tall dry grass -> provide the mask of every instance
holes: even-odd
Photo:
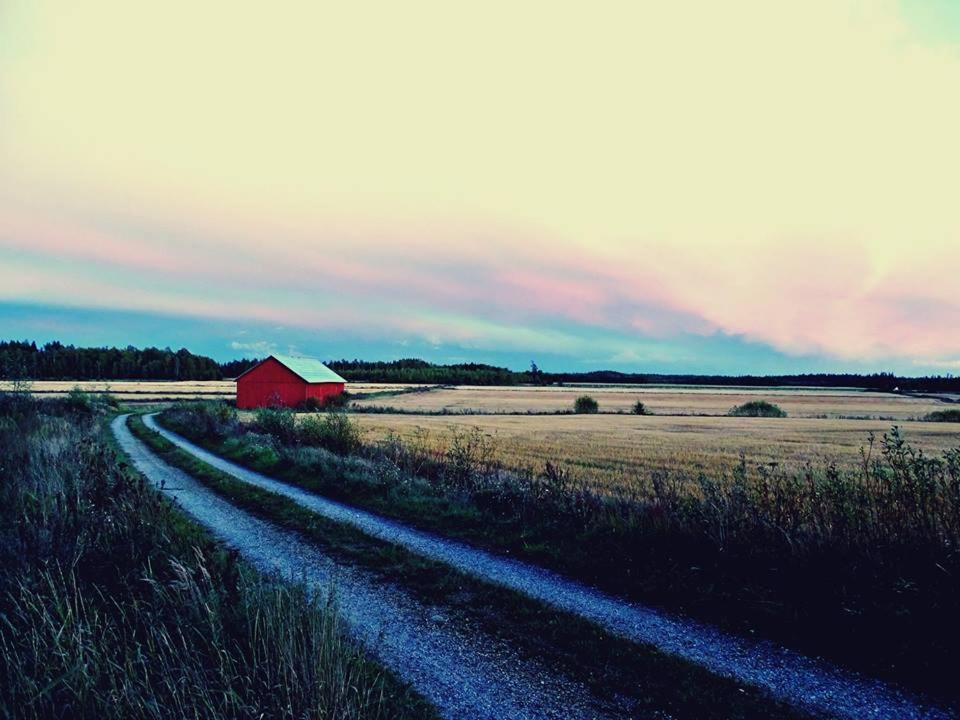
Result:
[[[334,607],[320,606],[301,588],[259,576],[213,544],[119,461],[102,436],[100,417],[59,403],[0,397],[0,717],[21,718],[266,718],[384,718],[429,716],[432,712],[375,666],[344,636]]]

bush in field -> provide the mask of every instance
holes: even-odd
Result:
[[[584,394],[576,399],[574,405],[574,412],[580,414],[590,414],[597,413],[599,408],[598,402],[592,397]]]
[[[298,438],[294,411],[284,407],[264,407],[256,409],[254,427],[259,432],[272,436],[282,443],[295,444]]]
[[[651,415],[652,413],[648,410],[643,402],[638,399],[633,406],[631,410],[632,414],[639,415]]]
[[[340,454],[348,454],[356,451],[361,447],[362,441],[360,429],[346,414],[339,412],[332,412],[321,415],[314,415],[306,417],[300,424],[298,431],[300,442],[305,445],[325,448]]]
[[[782,418],[787,417],[787,413],[775,404],[762,400],[751,401],[741,405],[733,407],[728,413],[729,416],[742,417],[751,417]]]
[[[928,414],[924,417],[924,421],[935,422],[951,422],[960,423],[960,410],[954,409],[949,410],[935,411]]]

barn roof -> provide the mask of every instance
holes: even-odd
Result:
[[[276,360],[307,383],[346,383],[345,379],[340,376],[317,359],[305,357],[299,357],[276,354],[272,354],[253,367],[257,367],[271,357]],[[241,374],[238,379],[254,368],[250,368],[246,372]]]

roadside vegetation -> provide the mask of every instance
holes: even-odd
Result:
[[[107,416],[101,402],[76,393],[63,400],[36,401],[23,393],[0,394],[0,717],[19,718],[385,718],[430,718],[432,710],[368,660],[342,633],[335,608],[317,605],[301,588],[261,577],[214,543],[117,457],[102,429]]]
[[[165,462],[183,470],[217,494],[246,511],[297,532],[329,556],[376,574],[386,583],[403,587],[421,602],[441,612],[443,616],[471,628],[480,628],[488,635],[541,659],[545,664],[585,683],[599,696],[621,707],[625,697],[643,712],[697,720],[747,718],[803,718],[807,714],[765,696],[762,691],[713,674],[700,666],[618,637],[581,618],[462,573],[448,565],[419,556],[406,549],[369,536],[355,528],[327,519],[286,497],[243,482],[180,449],[159,434],[147,428],[139,415],[128,420],[130,431]]]
[[[786,471],[773,464],[753,466],[744,458],[732,471],[712,476],[650,472],[626,487],[598,489],[574,477],[558,463],[547,462],[536,471],[503,468],[490,441],[480,433],[460,432],[442,450],[395,437],[358,446],[351,420],[338,414],[325,433],[304,433],[292,417],[242,425],[229,407],[215,404],[183,405],[162,415],[163,424],[206,447],[264,473],[428,529],[537,562],[616,593],[673,608],[732,629],[777,638],[799,649],[957,699],[952,673],[960,640],[957,618],[960,607],[960,447],[933,458],[913,449],[896,428],[882,437],[865,439],[860,468],[856,471],[829,465]]]

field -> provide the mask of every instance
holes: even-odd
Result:
[[[775,464],[785,470],[834,462],[843,467],[855,467],[871,432],[879,437],[896,423],[915,447],[934,454],[957,445],[960,435],[959,424],[917,422],[927,413],[950,406],[936,400],[848,389],[653,387],[457,387],[359,400],[359,407],[386,406],[403,412],[356,415],[370,442],[395,433],[408,440],[416,438],[433,449],[448,446],[454,434],[476,429],[489,438],[495,454],[505,465],[542,471],[546,462],[558,463],[581,479],[600,485],[629,483],[638,476],[658,470],[691,475],[729,471],[744,456],[750,466]],[[775,403],[789,414],[785,419],[727,417],[730,407],[759,398]],[[576,397],[588,393],[600,403],[600,415],[545,414],[570,410]],[[638,416],[627,413],[639,399],[653,415]]]
[[[32,381],[28,383],[29,391],[36,395],[46,397],[61,397],[76,388],[88,393],[101,393],[108,392],[123,402],[153,402],[166,400],[215,399],[233,400],[236,395],[236,386],[233,380],[211,381]],[[358,393],[389,392],[409,387],[404,385],[356,383],[350,385],[351,391]],[[12,390],[13,384],[7,381],[0,381],[0,392]]]
[[[394,432],[407,439],[418,437],[431,448],[449,446],[453,432],[478,430],[490,439],[496,457],[507,466],[542,470],[546,462],[558,463],[579,478],[601,486],[629,483],[639,475],[657,471],[691,474],[729,471],[743,454],[751,465],[776,463],[785,470],[829,461],[848,467],[856,465],[870,432],[880,435],[896,423],[915,446],[933,454],[958,444],[960,424],[916,422],[929,412],[951,406],[930,398],[919,398],[850,389],[736,388],[665,386],[436,387],[395,384],[351,383],[348,387],[360,408],[393,407],[401,413],[355,414],[369,441],[377,441]],[[31,392],[44,397],[63,396],[76,386],[89,393],[109,392],[125,403],[152,402],[184,399],[232,399],[235,395],[235,382],[227,381],[37,381],[30,384]],[[790,415],[785,419],[735,418],[725,416],[733,405],[760,398],[776,403]],[[577,395],[590,394],[598,400],[601,414],[594,416],[553,414],[570,410]],[[639,399],[653,415],[637,416],[628,413]]]
[[[945,406],[937,400],[849,389],[737,388],[658,386],[606,386],[492,387],[458,386],[393,396],[364,398],[357,401],[359,407],[384,406],[407,412],[552,413],[571,410],[578,395],[589,394],[598,400],[601,412],[629,412],[637,400],[642,401],[651,413],[669,415],[724,415],[734,406],[751,400],[764,399],[779,405],[792,417],[811,418],[843,418],[912,420]],[[349,385],[350,392],[365,392],[360,386]]]
[[[879,436],[892,426],[887,421],[792,418],[780,419],[715,417],[683,417],[576,415],[532,416],[502,415],[455,417],[451,416],[377,415],[356,415],[369,440],[379,440],[394,432],[409,440],[419,436],[429,447],[449,446],[454,431],[468,431],[475,427],[491,439],[496,457],[509,466],[543,470],[545,462],[558,463],[581,479],[604,485],[629,483],[639,475],[658,470],[696,475],[700,470],[710,474],[729,470],[738,462],[742,451],[750,465],[776,463],[784,469],[797,468],[809,462],[818,466],[831,461],[848,468],[860,463],[860,448],[864,446],[871,431]],[[936,454],[960,443],[960,424],[906,422],[898,423],[909,441],[919,449]]]

